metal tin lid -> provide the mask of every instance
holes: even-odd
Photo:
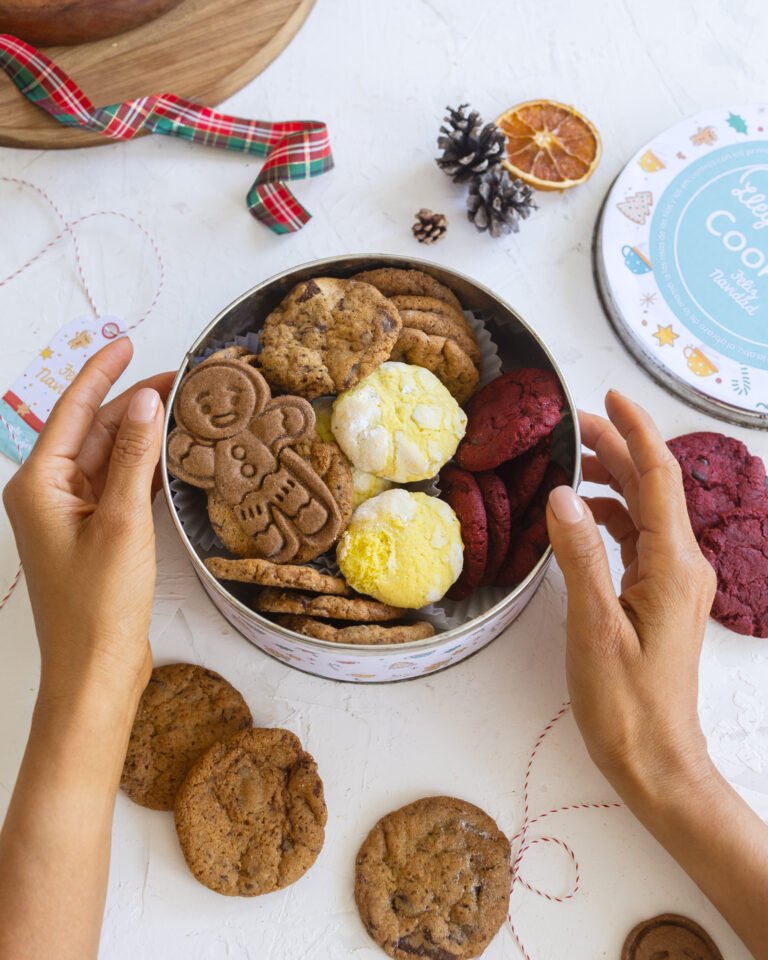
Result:
[[[708,111],[678,124],[639,149],[614,182],[598,219],[593,250],[596,284],[608,316],[625,345],[655,379],[693,405],[714,416],[743,425],[768,429],[768,104],[755,104]]]

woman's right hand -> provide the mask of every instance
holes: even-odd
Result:
[[[584,480],[607,485],[623,497],[624,502],[612,497],[581,498],[568,487],[558,487],[550,495],[547,517],[551,543],[565,579],[568,596],[567,678],[575,717],[593,760],[623,796],[687,788],[712,771],[697,713],[698,666],[703,636],[716,585],[715,573],[701,553],[689,523],[679,466],[647,413],[627,398],[611,390],[605,401],[609,420],[585,413],[580,417],[583,442],[596,455],[584,458]],[[618,597],[597,525],[603,525],[620,546],[624,572]]]

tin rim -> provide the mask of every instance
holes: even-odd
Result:
[[[197,576],[237,610],[239,614],[285,641],[301,643],[325,652],[342,651],[360,656],[378,656],[395,652],[427,651],[449,642],[455,642],[489,623],[510,606],[538,579],[537,589],[553,556],[550,544],[526,578],[497,603],[480,615],[459,626],[422,640],[390,644],[364,645],[326,641],[298,634],[264,617],[229,592],[207,569],[187,535],[174,506],[167,463],[167,437],[170,429],[173,407],[178,388],[191,360],[220,324],[235,308],[258,292],[263,290],[307,269],[322,270],[361,261],[361,269],[374,269],[373,265],[422,270],[430,275],[436,269],[478,291],[511,315],[547,358],[564,392],[567,408],[571,416],[574,463],[571,484],[575,490],[581,481],[581,440],[577,409],[568,385],[558,364],[545,342],[512,306],[483,284],[458,271],[424,259],[371,253],[341,255],[304,262],[273,275],[250,288],[222,309],[205,327],[187,350],[169,392],[166,402],[164,425],[164,440],[161,452],[161,471],[164,496],[177,532],[190,557]]]

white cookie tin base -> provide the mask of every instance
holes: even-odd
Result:
[[[693,405],[714,416],[747,426],[768,428],[768,105],[756,104],[708,111],[677,125],[642,147],[617,177],[601,211],[594,240],[594,269],[599,292],[609,318],[626,346],[655,379]]]
[[[351,682],[394,682],[428,675],[453,665],[482,649],[503,631],[524,609],[543,579],[552,556],[549,547],[531,574],[497,603],[469,621],[424,640],[406,643],[370,646],[334,643],[304,637],[268,620],[248,606],[247,588],[230,584],[231,590],[211,576],[203,562],[206,552],[190,540],[176,510],[164,450],[162,462],[164,490],[173,521],[207,595],[236,630],[265,653],[297,669],[325,678]],[[297,282],[317,276],[347,277],[373,267],[420,268],[453,289],[468,309],[484,313],[504,370],[528,365],[549,368],[560,378],[566,397],[564,416],[553,437],[553,454],[566,470],[574,486],[580,481],[580,441],[575,404],[549,350],[509,305],[469,278],[431,263],[382,255],[360,255],[325,259],[297,267],[254,287],[220,313],[191,346],[174,382],[167,402],[166,433],[173,427],[172,406],[178,387],[192,360],[214,342],[229,342],[260,327],[265,317]]]

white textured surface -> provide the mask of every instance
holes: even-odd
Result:
[[[302,32],[279,60],[227,105],[234,113],[283,119],[301,115],[325,118],[333,133],[337,170],[296,190],[316,217],[298,236],[277,238],[249,218],[242,201],[258,163],[162,138],[67,153],[0,151],[0,172],[44,185],[71,217],[110,207],[138,217],[158,239],[168,266],[167,284],[155,316],[135,334],[134,376],[179,364],[183,351],[213,314],[250,285],[285,267],[333,253],[379,251],[427,256],[475,276],[511,301],[551,344],[581,406],[597,411],[606,387],[615,385],[647,404],[668,435],[719,425],[663,393],[626,355],[607,327],[593,289],[589,258],[591,232],[601,199],[626,158],[657,131],[709,105],[763,99],[768,72],[761,44],[768,16],[760,3],[560,2],[513,4],[458,0],[321,0]],[[184,867],[169,815],[146,811],[119,797],[102,955],[110,960],[184,956],[187,960],[381,957],[356,917],[352,895],[354,853],[371,824],[386,811],[428,792],[456,793],[483,806],[512,834],[520,823],[523,772],[532,740],[566,696],[563,673],[564,601],[561,577],[554,569],[522,618],[488,649],[444,674],[397,686],[351,687],[306,677],[264,657],[233,632],[202,594],[160,503],[157,508],[160,572],[151,639],[158,662],[185,658],[220,670],[241,688],[260,724],[283,724],[298,733],[321,765],[330,813],[326,846],[315,868],[292,889],[253,901],[221,898],[196,884]],[[461,194],[433,165],[434,138],[445,103],[468,99],[489,118],[510,104],[541,95],[574,102],[597,123],[604,137],[604,161],[589,184],[563,197],[548,194],[519,236],[495,242],[476,234],[464,219]],[[706,926],[730,960],[748,957],[731,931],[684,874],[625,811],[591,811],[554,817],[548,829],[574,847],[581,861],[582,892],[568,905],[551,904],[518,890],[512,904],[515,921],[535,960],[617,958],[625,932],[638,920],[663,910],[690,914]],[[768,814],[768,645],[709,626],[702,665],[701,716],[717,764],[763,814]],[[5,346],[0,355],[0,383],[7,385],[59,325],[85,310],[64,243],[23,277],[0,291]],[[0,783],[4,800],[14,784],[36,688],[39,663],[24,585],[0,614],[3,666],[0,672]],[[133,319],[152,293],[154,263],[123,227],[98,222],[81,230],[88,274],[103,309]],[[532,790],[533,809],[611,797],[611,790],[590,764],[570,718],[545,745]],[[34,197],[0,185],[3,222],[0,274],[5,274],[52,235],[54,223]],[[422,205],[446,212],[452,221],[447,238],[432,249],[419,246],[409,235],[413,212]],[[529,861],[528,877],[559,893],[571,879],[555,848],[538,848]],[[16,560],[8,523],[1,519],[0,583],[9,580]],[[485,953],[489,960],[518,956],[505,930]],[[733,429],[757,454],[768,455],[766,436]],[[0,481],[12,471],[2,462]]]

